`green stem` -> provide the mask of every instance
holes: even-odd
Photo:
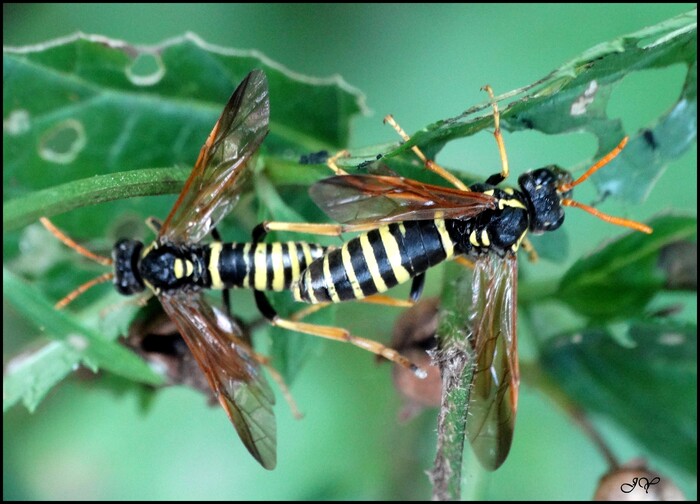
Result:
[[[442,380],[442,402],[438,420],[438,434],[436,458],[430,476],[433,486],[433,500],[461,500],[461,485],[463,456],[466,434],[466,422],[468,411],[470,384],[473,370],[472,361],[465,335],[461,329],[467,313],[469,303],[463,302],[471,298],[471,283],[461,272],[462,267],[455,264],[447,264],[445,278],[458,278],[458,280],[445,283],[441,297],[443,306],[438,333],[441,337],[439,354],[437,360],[441,370]]]
[[[66,212],[76,208],[98,203],[141,196],[178,193],[192,169],[176,168],[157,168],[131,171],[91,177],[71,182],[32,193],[28,195],[13,199],[3,204],[3,231],[16,229],[34,222],[43,216],[50,216]]]

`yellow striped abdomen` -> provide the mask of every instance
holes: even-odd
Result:
[[[445,226],[445,220],[438,219],[433,221],[409,221],[385,225],[351,239],[338,249],[332,250],[310,264],[293,290],[295,299],[311,303],[324,302],[337,302],[364,297],[383,292],[396,285],[406,281],[454,255],[454,243]]]
[[[300,242],[277,242],[275,243],[213,243],[209,245],[209,253],[207,261],[210,283],[207,287],[214,289],[220,289],[236,287],[278,291],[288,290],[299,279],[300,275],[312,261],[322,256],[325,250],[322,246]]]

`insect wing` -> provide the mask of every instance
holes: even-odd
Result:
[[[387,222],[411,220],[424,220],[438,218],[451,218],[460,219],[472,217],[486,210],[495,208],[495,197],[478,192],[472,192],[438,186],[400,177],[369,175],[340,175],[321,180],[311,187],[310,196],[321,209],[335,221],[344,223]]]
[[[267,78],[262,70],[253,70],[235,90],[201,150],[192,172],[158,235],[172,242],[196,242],[202,239],[236,203],[238,194],[249,173],[247,167],[268,132],[269,118],[269,95]]]
[[[209,305],[203,298],[201,293],[179,292],[159,296],[163,308],[175,323],[207,379],[212,390],[229,417],[249,452],[267,469],[273,469],[276,464],[276,427],[273,410],[274,396],[249,346],[241,340],[242,335],[239,327],[229,316]]]
[[[495,470],[505,461],[511,445],[517,408],[519,377],[516,330],[517,306],[517,261],[514,255],[510,254],[503,258],[488,255],[476,261],[472,285],[472,302],[469,322],[471,331],[470,342],[475,355],[475,365],[471,389],[466,430],[477,458],[486,469]]]

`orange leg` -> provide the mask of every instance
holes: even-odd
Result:
[[[310,223],[288,222],[264,221],[256,227],[253,238],[256,242],[261,241],[265,234],[272,231],[280,231],[306,233],[328,236],[338,236],[348,232],[363,232],[378,228],[378,223],[352,224]]]
[[[300,411],[286,383],[280,373],[269,364],[269,358],[261,354],[255,352],[249,348],[249,351],[252,357],[261,365],[266,368],[272,378],[277,384],[285,399],[293,415],[296,419],[300,419],[304,416]]]
[[[409,300],[404,300],[393,298],[389,296],[378,294],[377,294],[364,298],[355,300],[359,302],[389,306],[400,308],[411,308],[415,303]],[[293,321],[299,321],[323,308],[333,305],[335,303],[327,302],[310,305],[290,315],[290,319]]]
[[[341,150],[333,156],[327,160],[326,165],[337,175],[347,175],[348,173],[342,169],[337,165],[337,160],[342,157],[349,157],[350,154],[348,150]]]
[[[455,257],[454,261],[462,266],[472,270],[475,268],[475,263],[471,260],[464,256],[460,255]]]
[[[534,246],[527,236],[522,239],[521,245],[528,255],[530,262],[538,262],[539,256]]]
[[[492,89],[489,85],[486,85],[481,88],[488,93],[493,110],[494,122],[494,136],[496,140],[501,160],[502,167],[500,175],[501,177],[501,181],[506,179],[509,175],[509,168],[508,161],[500,126],[500,114],[495,96]]]
[[[358,337],[353,335],[348,331],[340,327],[326,326],[293,321],[275,317],[270,321],[274,326],[281,327],[294,331],[342,342],[346,342],[385,358],[410,370],[420,378],[427,376],[427,372],[396,351],[378,342],[364,338]]]
[[[418,146],[412,146],[412,150],[428,170],[432,171],[440,176],[459,189],[465,191],[469,191],[469,188],[460,180],[432,160],[428,159]],[[392,115],[388,115],[384,118],[384,122],[390,124],[401,137],[405,141],[409,141],[410,137],[406,133],[394,119]]]

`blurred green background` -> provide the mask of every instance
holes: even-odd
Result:
[[[207,408],[202,396],[186,388],[162,390],[145,415],[132,393],[118,397],[102,388],[70,380],[54,391],[32,416],[18,406],[5,415],[3,426],[3,497],[7,499],[426,499],[431,489],[425,473],[434,457],[435,410],[426,412],[406,426],[395,423],[401,404],[392,387],[389,366],[377,366],[369,355],[347,345],[324,343],[293,384],[292,391],[306,417],[297,423],[281,400],[277,407],[279,464],[273,473],[264,470],[248,455],[219,408]],[[590,47],[690,10],[694,4],[636,5],[415,5],[58,5],[3,5],[4,45],[13,46],[33,44],[79,31],[120,39],[137,44],[154,44],[190,30],[214,45],[257,50],[294,71],[313,76],[339,75],[364,92],[373,115],[355,119],[350,146],[358,147],[396,140],[395,133],[380,120],[391,112],[409,133],[437,120],[452,117],[486,98],[479,88],[488,82],[498,94],[529,84]],[[513,451],[502,469],[482,481],[476,470],[467,472],[467,484],[480,479],[484,497],[496,499],[590,499],[599,478],[606,470],[604,460],[578,429],[545,397],[523,384]],[[680,67],[635,74],[614,88],[608,115],[621,118],[627,132],[635,132],[668,109],[678,97],[684,73]],[[593,155],[596,145],[589,135],[547,136],[530,132],[504,136],[513,173],[552,163],[570,167]],[[697,213],[696,151],[691,151],[670,166],[645,204],[631,207],[606,202],[603,210],[644,220],[668,207]],[[486,134],[449,144],[437,159],[442,164],[489,176],[500,167],[492,136]],[[387,341],[394,312],[365,307],[360,311],[339,310],[357,334]],[[617,231],[587,216],[566,217],[572,229],[582,230],[572,243],[577,257]],[[597,423],[623,461],[646,453],[612,424]],[[3,316],[4,362],[8,332],[20,333],[29,345],[37,331],[10,314]],[[689,498],[694,498],[696,481],[653,459],[652,466],[675,477]],[[593,189],[584,187],[576,196],[583,201],[594,199]],[[544,266],[556,277],[559,266]],[[527,354],[527,334],[520,333]]]

